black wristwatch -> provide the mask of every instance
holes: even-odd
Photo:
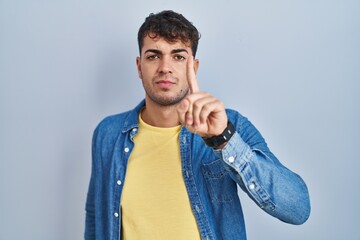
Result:
[[[208,138],[202,138],[204,141],[209,147],[216,148],[220,146],[226,142],[229,141],[235,132],[235,128],[231,122],[229,121],[228,120],[227,126],[223,132],[222,134]]]

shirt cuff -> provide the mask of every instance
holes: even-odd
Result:
[[[275,205],[272,202],[269,195],[265,189],[261,185],[255,173],[252,169],[251,165],[253,165],[252,161],[256,158],[255,153],[251,150],[250,146],[246,143],[244,141],[237,132],[236,132],[229,141],[223,149],[214,150],[215,154],[227,164],[231,168],[235,170],[239,174],[234,178],[241,180],[237,177],[240,177],[242,182],[247,190],[248,194],[255,200],[260,207],[272,211],[275,209]]]
[[[244,163],[250,161],[252,154],[253,154],[249,146],[243,141],[238,132],[236,132],[230,139],[227,143],[223,149],[218,149],[214,150],[215,154],[220,158],[224,160],[225,162],[226,163],[236,170],[239,171]]]

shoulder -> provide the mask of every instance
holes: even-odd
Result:
[[[100,122],[96,127],[94,131],[94,138],[103,138],[106,136],[108,137],[115,136],[119,135],[124,126],[125,123],[127,118],[131,112],[132,111],[127,111],[122,113],[111,115],[106,117],[102,120]]]
[[[248,121],[248,119],[237,111],[232,109],[226,109],[226,113],[228,117],[229,120],[235,125],[241,125],[246,122]]]
[[[113,115],[111,115],[103,119],[97,126],[94,132],[94,138],[101,137],[99,138],[104,138],[104,136],[110,137],[114,137],[118,136],[121,132],[125,132],[134,127],[138,126],[138,116],[141,110],[145,104],[145,101],[143,100],[133,109],[128,111]]]
[[[261,134],[255,126],[251,123],[249,119],[241,114],[237,111],[232,109],[226,109],[226,111],[229,121],[231,121],[245,142],[247,142],[253,144],[252,141],[257,142],[264,142],[264,140]]]
[[[124,112],[112,115],[106,117],[102,120],[100,122],[97,126],[96,128],[99,129],[104,130],[117,128],[121,128],[123,125],[125,121],[125,120],[130,113],[132,111],[127,111],[125,112]]]

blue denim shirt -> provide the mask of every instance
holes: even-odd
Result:
[[[226,110],[229,119],[237,130],[224,148],[218,151],[206,146],[200,136],[190,133],[186,128],[182,128],[179,136],[180,150],[182,165],[182,173],[189,199],[202,239],[212,240],[217,239],[233,239],[246,240],[246,234],[243,213],[237,191],[237,184],[262,209],[269,214],[285,222],[293,224],[303,224],[310,215],[310,205],[308,192],[305,183],[299,176],[283,166],[268,148],[266,143],[256,128],[244,117],[234,110]],[[126,172],[128,160],[134,146],[133,137],[137,134],[139,112],[146,102],[142,101],[134,110],[105,118],[97,127],[94,132],[92,146],[92,170],[86,205],[85,239],[110,240],[119,240],[121,236],[121,216],[120,203],[123,186],[126,181]]]

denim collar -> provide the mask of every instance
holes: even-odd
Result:
[[[132,110],[128,112],[130,113],[126,116],[124,124],[123,123],[122,133],[128,132],[134,128],[138,128],[139,127],[139,123],[138,118],[141,110],[145,105],[145,99],[144,99]]]

